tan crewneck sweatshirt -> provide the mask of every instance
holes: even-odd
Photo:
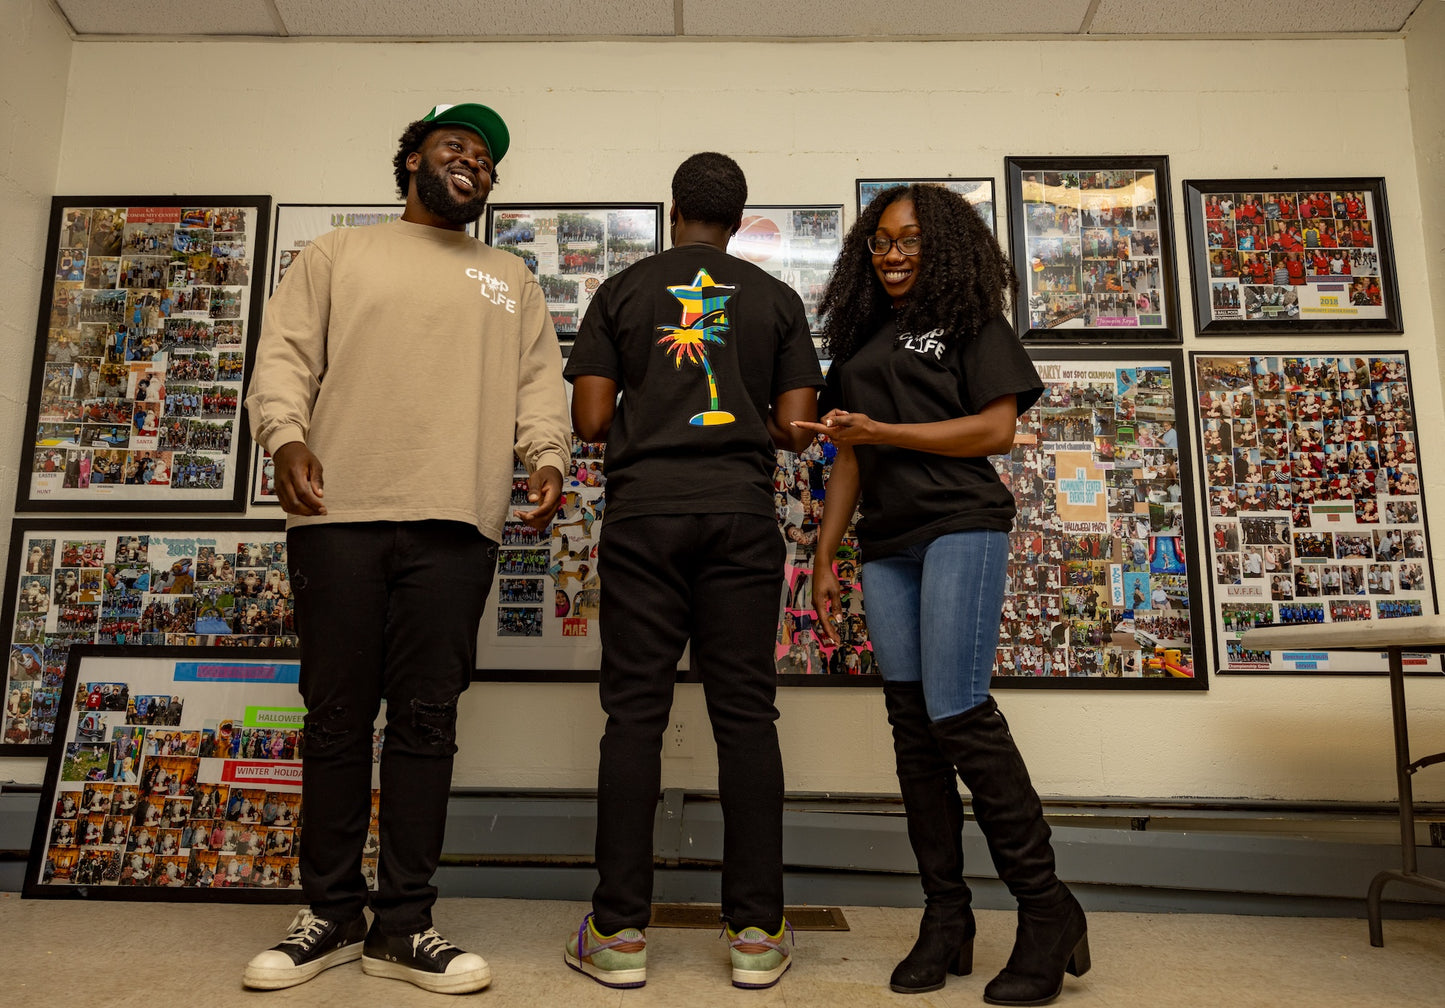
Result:
[[[570,424],[560,350],[540,286],[522,261],[459,232],[401,221],[325,233],[303,251],[268,303],[245,405],[254,437],[270,452],[291,441],[303,440],[323,464],[326,517],[288,517],[288,525],[387,520],[449,519],[470,523],[495,541],[508,515],[514,453],[530,473],[547,464],[565,471],[570,451]]]

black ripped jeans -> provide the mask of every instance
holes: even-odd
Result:
[[[429,929],[437,890],[430,884],[441,853],[454,753],[457,699],[472,680],[480,615],[494,575],[498,546],[469,524],[446,521],[321,524],[289,529],[288,556],[301,649],[300,689],[306,708],[303,765],[303,818],[299,856],[303,889],[313,911],[326,919],[350,919],[370,903],[383,934],[404,935]],[[363,849],[372,820],[373,727],[383,698],[386,702],[385,734],[380,763],[378,892],[369,895],[363,875]]]

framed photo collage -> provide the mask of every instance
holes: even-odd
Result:
[[[240,417],[241,393],[258,332],[262,299],[258,291],[267,254],[271,200],[265,196],[134,197],[55,197],[52,207],[32,369],[17,511],[155,512],[243,510],[250,437]]]
[[[298,652],[292,648],[261,652],[225,648],[202,652],[189,647],[84,645],[72,650],[60,704],[65,712],[46,771],[23,888],[26,897],[143,901],[293,903],[301,886],[298,853],[305,822],[301,791],[302,709],[297,701]],[[379,767],[372,759],[370,819],[359,866],[368,888],[376,889],[379,852]],[[380,729],[375,730],[373,749],[380,751]]]

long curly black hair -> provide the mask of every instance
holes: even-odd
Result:
[[[904,305],[895,312],[898,331],[919,334],[942,330],[944,343],[969,340],[990,319],[1004,314],[1019,290],[1018,278],[985,221],[966,199],[938,184],[916,184],[889,188],[875,196],[847,234],[820,304],[825,352],[835,361],[848,360],[887,319],[894,309],[875,272],[867,241],[876,231],[885,209],[899,200],[912,200],[923,237],[917,277]]]
[[[424,120],[417,120],[407,125],[398,142],[398,148],[393,159],[394,177],[399,195],[404,201],[408,195],[411,173],[405,163],[410,153],[420,150],[429,134],[450,124],[440,124]],[[490,176],[493,186],[498,184],[499,176],[493,164]]]

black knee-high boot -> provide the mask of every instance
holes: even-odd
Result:
[[[1004,970],[985,987],[984,1000],[992,1005],[1026,1006],[1049,1004],[1061,991],[1065,972],[1081,977],[1090,967],[1086,922],[1081,905],[1055,873],[1055,858],[1050,842],[1051,831],[1043,817],[1042,806],[1006,722],[992,697],[964,713],[933,723],[933,731],[971,793],[973,811],[985,838],[999,876],[1019,903],[1015,944]]]
[[[962,826],[963,812],[954,765],[942,752],[932,733],[920,683],[889,683],[883,686],[889,721],[892,726],[899,784],[906,810],[909,839],[916,858],[926,901],[917,941],[889,978],[893,992],[922,993],[943,988],[948,972],[961,976],[971,973],[975,924],[970,905],[971,893],[963,878]]]

